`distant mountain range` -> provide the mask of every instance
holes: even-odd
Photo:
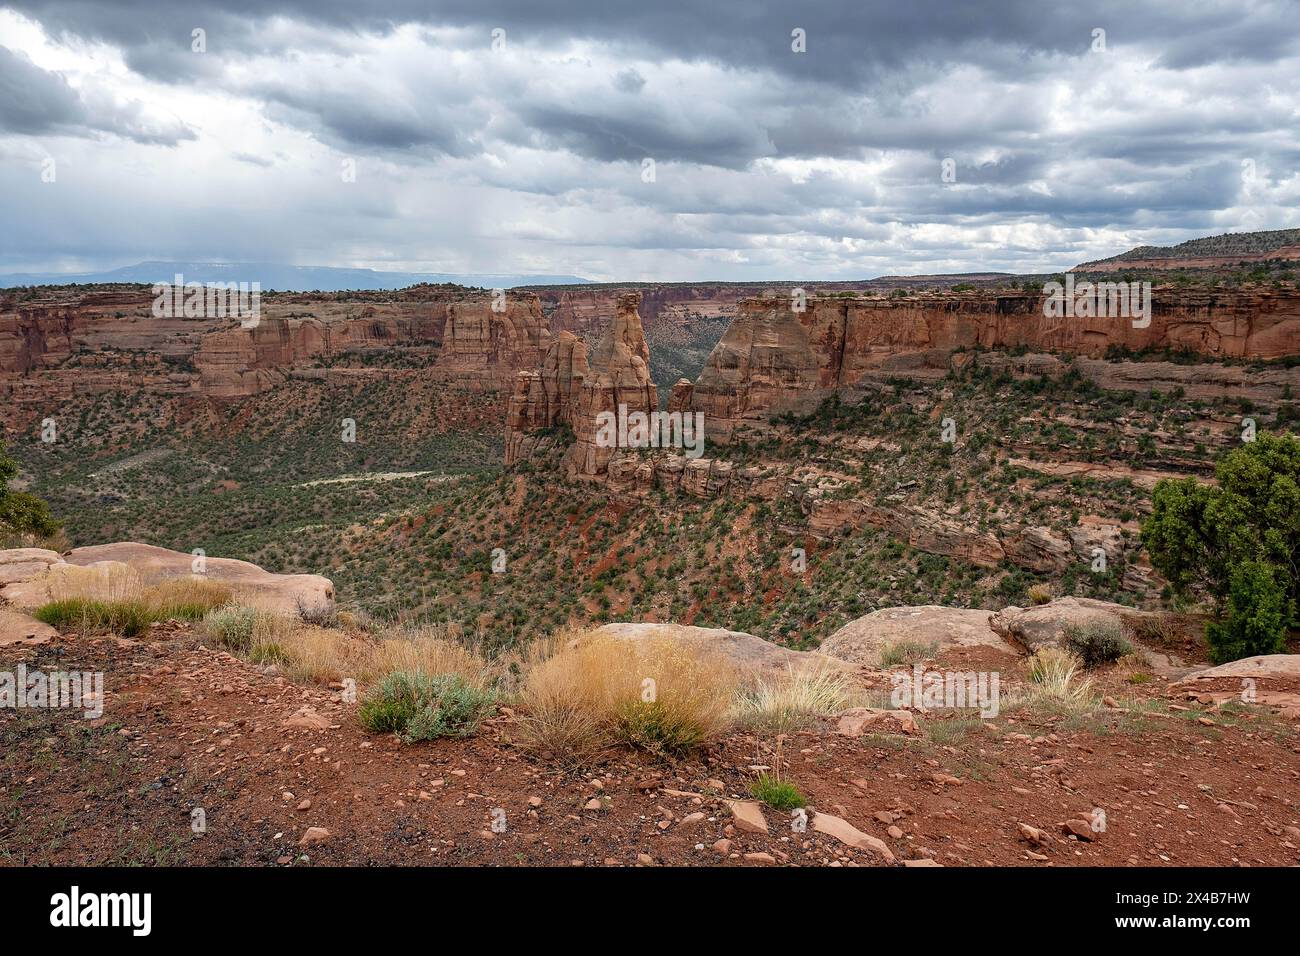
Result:
[[[588,284],[590,280],[570,275],[462,274],[378,271],[373,269],[300,266],[272,263],[227,263],[150,261],[101,272],[79,273],[24,273],[0,274],[0,288],[19,286],[121,283],[143,283],[172,282],[176,274],[182,274],[185,282],[258,282],[263,291],[323,291],[398,289],[421,283],[439,284],[446,283],[485,288],[508,288],[527,285],[569,285]]]

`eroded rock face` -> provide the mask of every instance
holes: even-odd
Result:
[[[72,393],[104,393],[125,387],[156,393],[228,400],[246,397],[273,387],[297,372],[310,369],[316,360],[349,352],[400,349],[435,357],[432,374],[469,388],[507,389],[517,371],[538,366],[551,337],[539,300],[531,293],[511,291],[502,301],[488,293],[429,286],[357,301],[317,295],[262,296],[260,318],[255,325],[232,318],[154,317],[153,296],[149,290],[84,294],[69,302],[26,306],[11,302],[0,311],[0,393],[21,404],[42,404]]]
[[[883,507],[861,499],[830,498],[810,494],[802,499],[802,508],[809,518],[809,528],[815,534],[826,537],[848,530],[869,527],[881,529],[923,551],[959,558],[984,567],[993,567],[1009,556],[1003,542],[995,533],[965,526],[958,522],[917,506],[901,503],[895,506]]]
[[[808,298],[803,311],[796,311],[794,297],[770,294],[741,302],[734,320],[710,356],[692,392],[692,407],[705,413],[719,438],[724,438],[740,424],[757,422],[774,412],[805,410],[834,389],[857,385],[870,376],[919,375],[937,378],[946,373],[959,349],[1028,349],[1100,359],[1111,349],[1169,348],[1190,351],[1211,358],[1280,358],[1300,351],[1300,294],[1292,291],[1197,291],[1158,289],[1153,291],[1151,323],[1140,329],[1128,317],[1045,317],[1042,294],[1027,292],[921,294],[895,298],[864,296]],[[1092,369],[1101,375],[1111,362]],[[1140,385],[1151,388],[1149,376]]]
[[[571,427],[576,441],[565,451],[563,466],[569,475],[582,478],[603,477],[620,449],[612,445],[602,446],[597,440],[600,418],[604,413],[654,412],[658,405],[657,390],[649,375],[649,351],[637,309],[639,292],[619,295],[613,325],[590,352],[576,336],[562,331],[546,352],[537,369],[516,375],[506,419],[506,465],[512,465],[527,457],[534,446],[536,432],[563,424]]]
[[[552,341],[537,369],[517,372],[506,412],[505,463],[508,467],[531,456],[536,440],[536,432],[553,428],[560,424],[572,425],[583,386],[591,374],[585,343],[570,332],[562,331]]]
[[[509,382],[518,371],[537,367],[547,353],[551,338],[536,295],[511,292],[502,304],[487,295],[467,298],[447,304],[441,346],[435,368],[444,373],[458,373],[467,380],[500,386]]]

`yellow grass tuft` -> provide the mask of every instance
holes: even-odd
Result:
[[[629,640],[592,632],[562,632],[545,641],[535,642],[526,656],[524,680],[519,695],[521,745],[565,759],[585,761],[618,744],[659,752],[680,753],[716,739],[730,728],[738,675],[722,655],[671,635]]]
[[[1083,707],[1091,701],[1092,678],[1080,678],[1083,668],[1081,659],[1067,650],[1050,646],[1041,648],[1029,659],[1029,675],[1033,697],[1068,706]]]
[[[852,679],[841,669],[826,665],[807,665],[800,667],[788,666],[785,672],[774,675],[760,675],[738,693],[734,710],[737,721],[748,728],[785,733],[805,724],[812,718],[836,714],[849,706],[857,688]]]

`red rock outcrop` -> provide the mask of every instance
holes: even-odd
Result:
[[[692,316],[713,318],[734,316],[739,301],[761,292],[764,286],[708,285],[686,285],[674,283],[650,286],[637,290],[641,296],[638,311],[645,329],[683,321]],[[592,337],[604,331],[615,308],[617,297],[627,291],[605,286],[591,288],[543,289],[536,290],[552,332],[570,331],[581,336]]]
[[[517,374],[506,417],[506,463],[511,466],[529,455],[533,442],[529,434],[563,424],[571,427],[576,439],[564,454],[564,469],[571,475],[585,477],[604,475],[618,448],[597,442],[599,415],[608,412],[653,412],[657,407],[657,391],[649,373],[649,351],[637,309],[640,299],[639,292],[619,295],[612,325],[588,355],[584,344],[570,332],[561,332],[536,370]]]
[[[510,293],[502,303],[486,297],[467,298],[447,303],[441,346],[435,368],[442,372],[463,376],[468,380],[499,386],[511,381],[518,371],[537,367],[549,347],[551,337],[537,297],[528,293]]]
[[[901,296],[829,296],[808,298],[803,311],[795,311],[793,295],[769,295],[741,302],[737,316],[712,352],[691,393],[691,407],[705,413],[711,437],[724,440],[739,422],[763,420],[769,413],[809,408],[833,389],[856,385],[867,379],[918,373],[938,378],[947,372],[957,350],[1026,348],[1099,359],[1113,349],[1167,349],[1188,351],[1211,359],[1278,359],[1300,353],[1300,294],[1295,291],[1192,291],[1157,289],[1152,293],[1152,317],[1146,328],[1120,317],[1049,317],[1044,314],[1044,295],[1029,292],[924,294]]]
[[[504,389],[518,370],[537,367],[549,346],[550,334],[537,297],[529,293],[511,293],[494,311],[492,295],[447,287],[417,287],[396,293],[363,293],[354,298],[315,294],[263,295],[258,323],[243,323],[233,318],[155,317],[151,290],[82,293],[61,289],[46,302],[20,303],[11,298],[0,305],[0,396],[20,406],[43,407],[76,393],[99,393],[125,389],[226,400],[257,394],[318,363],[351,352],[404,349],[425,363],[432,356],[431,375],[473,389]]]
[[[565,454],[564,466],[568,474],[585,477],[603,475],[618,449],[614,445],[598,443],[599,417],[605,413],[654,412],[657,407],[657,390],[649,375],[649,353],[638,311],[640,293],[621,293],[616,302],[616,311],[611,328],[592,349],[590,375],[578,393],[572,417],[575,441]]]

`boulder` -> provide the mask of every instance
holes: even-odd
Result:
[[[47,564],[44,570],[25,580],[4,585],[0,590],[0,596],[20,607],[38,607],[50,599],[49,586],[52,576],[62,573],[70,566],[93,567],[125,566],[137,571],[146,583],[194,574],[194,555],[136,542],[124,542],[73,549],[61,561]],[[300,609],[327,613],[334,608],[334,589],[331,581],[323,576],[307,574],[274,574],[248,562],[232,559],[206,557],[203,578],[231,584],[240,602],[278,613],[294,615]]]
[[[1022,646],[1032,653],[1045,646],[1062,646],[1067,627],[1082,626],[1095,622],[1122,625],[1126,618],[1148,617],[1153,615],[1123,605],[1087,598],[1063,597],[1039,606],[1024,608],[1010,606],[990,616],[989,623],[992,629],[1010,641]]]
[[[622,639],[639,640],[667,637],[720,654],[744,670],[759,672],[783,672],[791,668],[824,667],[848,670],[852,668],[847,663],[818,653],[797,651],[784,648],[751,634],[720,629],[696,627],[667,623],[640,623],[609,623],[597,629],[597,633],[609,634]]]
[[[56,551],[38,548],[19,548],[15,549],[0,550],[0,585],[26,581],[44,572],[52,564],[58,563],[62,560]]]
[[[868,707],[856,707],[845,711],[839,716],[836,733],[855,738],[870,730],[917,735],[921,732],[911,712],[907,710],[884,710]]]
[[[821,654],[870,667],[879,667],[881,650],[884,646],[906,642],[936,644],[940,655],[951,648],[988,647],[1012,653],[1016,650],[990,627],[990,612],[986,610],[969,610],[926,605],[880,609],[846,624],[823,642],[820,648]]]
[[[0,606],[0,646],[15,644],[43,644],[58,633],[54,628],[12,608]]]

